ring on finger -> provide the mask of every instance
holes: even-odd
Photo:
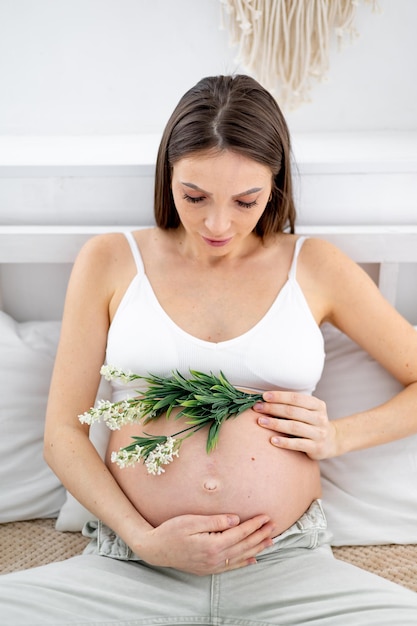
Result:
[[[229,560],[227,557],[225,560],[225,567],[228,568],[229,564]]]

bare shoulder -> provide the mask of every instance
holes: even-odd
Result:
[[[328,265],[333,268],[335,262],[343,263],[345,262],[352,263],[351,259],[337,247],[333,244],[326,240],[315,237],[309,237],[304,240],[302,251],[302,255],[312,261],[316,260],[319,265]]]
[[[70,293],[74,288],[77,294],[87,292],[97,297],[101,294],[103,298],[108,299],[119,289],[123,289],[133,276],[136,270],[134,260],[125,234],[120,232],[114,232],[93,236],[83,245],[75,261],[70,282]]]
[[[87,240],[81,249],[76,259],[75,266],[81,267],[84,271],[88,270],[98,274],[108,274],[113,269],[117,272],[122,272],[125,267],[129,272],[129,269],[134,269],[134,262],[130,246],[127,238],[125,232],[111,232],[102,234],[96,235]],[[142,231],[132,231],[133,236],[138,242],[138,239],[145,241],[153,229],[145,229]]]
[[[312,237],[305,240],[300,255],[300,266],[303,273],[308,275],[310,279],[317,281],[325,288],[326,286],[330,287],[332,291],[340,284],[341,279],[351,281],[356,284],[359,281],[363,279],[368,283],[368,277],[358,264],[332,243],[322,239]]]
[[[299,282],[306,296],[313,304],[318,314],[315,318],[321,323],[327,320],[346,331],[349,327],[353,309],[360,313],[369,315],[369,309],[380,305],[382,297],[376,285],[364,270],[341,250],[326,240],[315,238],[309,238],[304,243],[300,253],[297,273]]]
[[[87,240],[81,249],[77,257],[76,262],[100,261],[106,263],[110,263],[117,257],[124,253],[128,248],[127,240],[124,234],[120,232],[115,232],[111,233],[108,233],[96,235]]]

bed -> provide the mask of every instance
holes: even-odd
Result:
[[[67,279],[76,254],[87,239],[101,232],[129,230],[129,226],[0,226],[0,378],[2,382],[0,405],[0,424],[2,435],[0,445],[0,573],[6,573],[63,559],[81,552],[87,543],[80,530],[88,513],[70,496],[45,464],[42,457],[43,420],[49,383],[60,327],[60,319]],[[417,591],[417,435],[373,450],[353,453],[322,462],[323,502],[334,535],[333,548],[336,557],[348,561]],[[417,268],[417,225],[405,226],[305,226],[298,229],[299,233],[328,239],[342,249],[370,273],[387,299],[397,306],[399,285],[404,289],[403,268]],[[315,392],[326,401],[332,418],[384,401],[398,389],[398,384],[357,346],[346,337],[330,328],[323,328],[327,355],[323,379]],[[417,279],[405,288],[407,300],[406,314],[415,325],[417,313]],[[26,300],[24,311],[19,304]]]

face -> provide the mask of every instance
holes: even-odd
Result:
[[[268,167],[235,152],[225,151],[196,154],[180,160],[173,166],[172,183],[172,191],[175,204],[185,233],[192,243],[201,252],[218,255],[228,253],[239,248],[249,237],[254,238],[253,231],[267,204],[272,188],[272,173]]]

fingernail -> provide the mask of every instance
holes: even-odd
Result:
[[[258,420],[258,423],[262,425],[268,425],[268,418],[264,417],[260,417]]]
[[[271,442],[276,445],[278,445],[280,442],[280,438],[275,436],[271,438]]]
[[[255,404],[253,408],[256,410],[260,410],[260,412],[263,408],[263,403],[259,402],[255,403]]]

